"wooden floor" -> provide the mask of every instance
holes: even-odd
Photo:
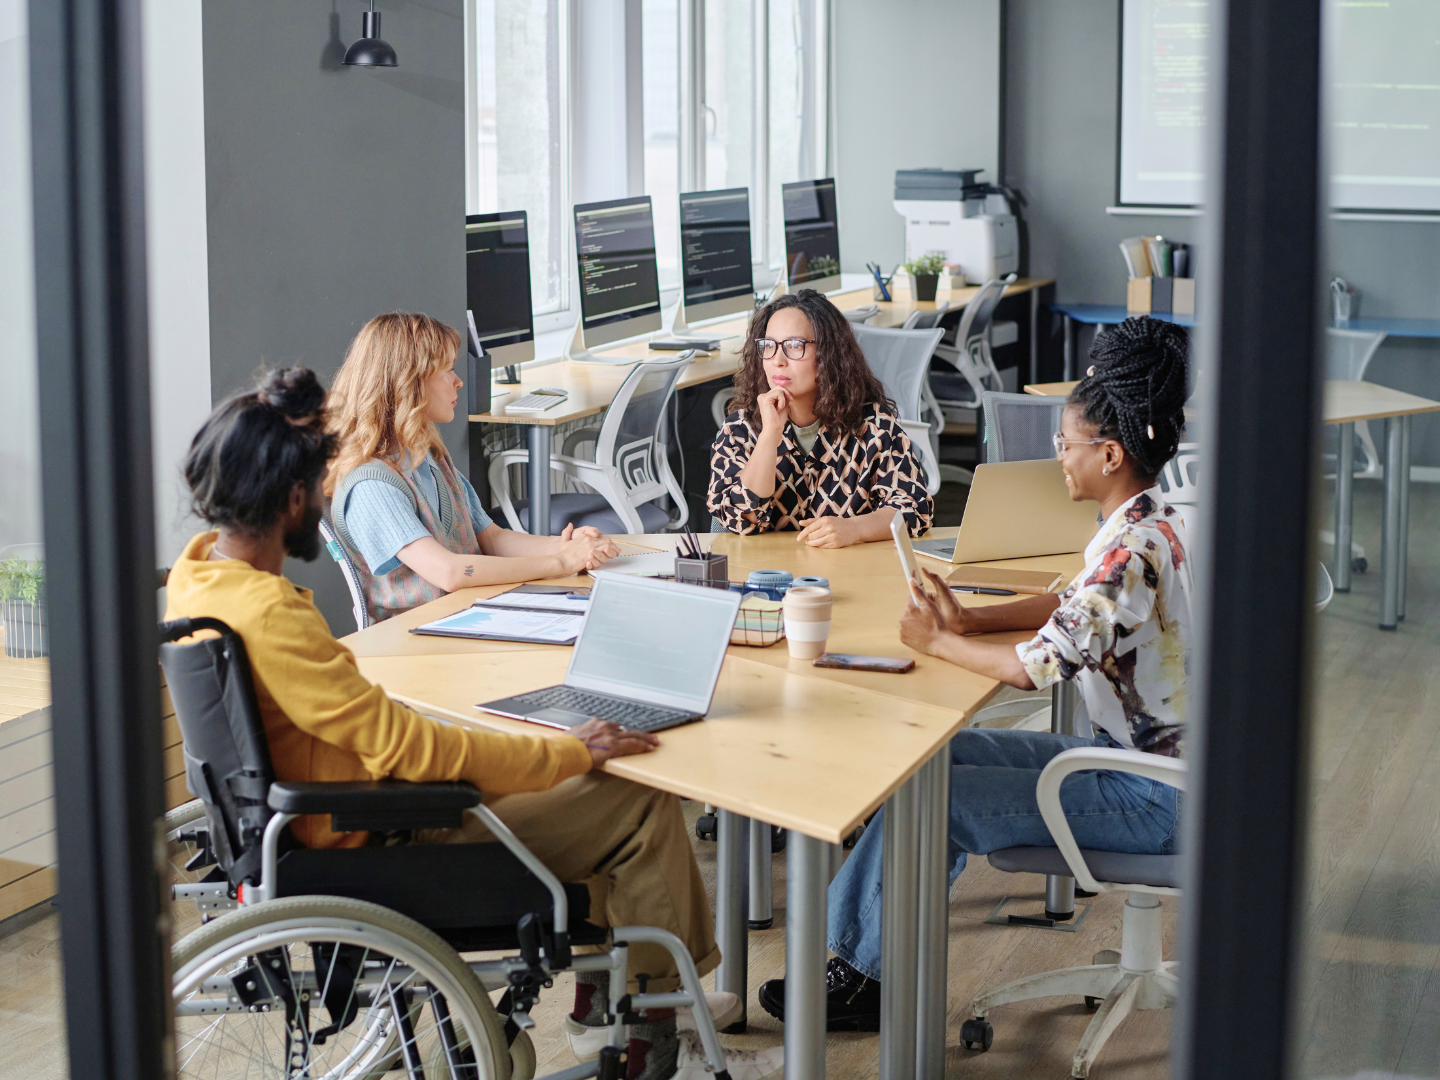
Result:
[[[1408,617],[1396,634],[1377,630],[1379,490],[1374,483],[1357,484],[1357,540],[1367,547],[1373,571],[1357,576],[1353,593],[1337,597],[1320,621],[1317,635],[1311,869],[1300,996],[1304,1076],[1346,1076],[1367,1068],[1422,1076],[1440,1074],[1440,662],[1440,487],[1416,484],[1413,503]],[[1087,962],[1099,948],[1119,946],[1122,898],[1100,897],[1079,934],[985,925],[983,919],[1004,894],[1040,897],[1041,878],[1000,874],[978,859],[955,886],[950,911],[950,1076],[1062,1079],[1089,1016],[1079,1002],[1062,999],[1003,1007],[992,1014],[996,1042],[989,1054],[971,1054],[954,1043],[954,1033],[976,991],[1028,973]],[[59,1010],[59,950],[57,917],[48,905],[0,924],[0,1080],[48,1080],[66,1076]],[[1102,1054],[1093,1075],[1110,1080],[1155,1080],[1167,1076],[1171,1015],[1145,1012],[1127,1021]],[[783,972],[783,933],[775,929],[750,935],[751,1031],[726,1042],[736,1047],[776,1045],[783,1032],[754,1002],[758,982]],[[570,1004],[570,982],[562,978],[539,1008],[541,1073],[572,1064],[558,1019]],[[833,1078],[872,1077],[876,1071],[878,1036],[846,1034],[828,1040],[828,1074]],[[784,855],[774,858],[776,926],[784,922]],[[1180,902],[1165,900],[1166,954],[1172,956]],[[697,844],[699,863],[713,887],[714,844]],[[1263,752],[1263,717],[1255,717],[1257,752]]]

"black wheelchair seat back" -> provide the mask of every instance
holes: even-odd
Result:
[[[188,788],[205,804],[211,848],[231,884],[259,882],[262,835],[273,812],[267,805],[268,790],[275,778],[243,640],[226,623],[214,618],[179,619],[161,624],[160,660],[182,735]],[[179,640],[205,630],[215,631],[220,636],[181,644]]]

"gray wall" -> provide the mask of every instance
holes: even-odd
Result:
[[[289,364],[310,365],[328,384],[354,334],[374,314],[395,310],[421,310],[457,327],[464,326],[464,52],[462,0],[387,0],[381,33],[398,51],[398,69],[370,70],[341,67],[345,46],[359,36],[362,0],[203,0],[205,128],[212,395],[216,401],[248,385],[259,368]],[[338,634],[354,629],[340,572],[324,556],[314,565],[289,564],[287,575],[316,591],[317,602]],[[461,416],[443,434],[460,469],[468,467],[466,425]]]
[[[1000,0],[889,0],[881,5],[869,0],[836,0],[833,10],[834,147],[830,153],[835,170],[843,271],[864,273],[866,261],[878,261],[887,271],[904,257],[904,220],[893,208],[894,173],[898,168],[984,168],[983,180],[996,181],[999,161],[1000,87]]]
[[[1104,209],[1115,202],[1119,20],[1120,0],[1005,0],[1005,181],[1022,190],[1028,200],[1029,273],[1057,279],[1057,297],[1062,300],[1123,304],[1126,274],[1116,243],[1126,236],[1157,233],[1189,243],[1199,239],[1201,222],[1197,218],[1109,216]],[[1440,223],[1333,221],[1327,227],[1328,267],[1362,289],[1361,314],[1440,318]],[[1391,338],[1382,347],[1366,376],[1373,381],[1431,397],[1440,397],[1440,342]],[[1440,466],[1440,421],[1422,416],[1415,421],[1414,464]]]

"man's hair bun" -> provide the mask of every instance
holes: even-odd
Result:
[[[266,374],[257,390],[257,398],[263,403],[277,409],[289,419],[299,421],[311,418],[322,408],[325,398],[325,391],[314,372],[304,366],[272,370]]]

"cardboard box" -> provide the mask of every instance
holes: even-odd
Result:
[[[1127,290],[1127,310],[1132,314],[1173,314],[1193,317],[1195,313],[1195,278],[1161,278],[1139,277],[1128,280]]]

